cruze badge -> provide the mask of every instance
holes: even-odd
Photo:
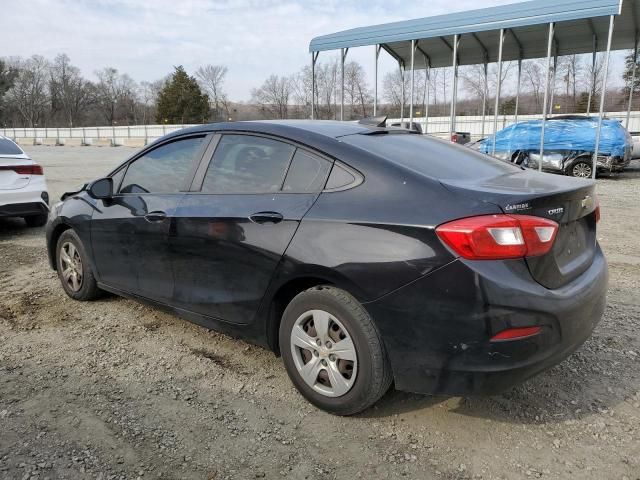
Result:
[[[559,207],[557,208],[549,209],[548,212],[549,215],[559,215],[563,213],[564,212],[564,208],[563,207]]]

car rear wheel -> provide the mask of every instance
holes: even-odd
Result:
[[[376,402],[388,389],[392,380],[391,370],[382,341],[372,320],[361,304],[347,292],[331,286],[319,286],[307,290],[297,295],[288,305],[283,316],[279,333],[279,345],[287,372],[295,386],[306,399],[319,408],[338,415],[349,415],[361,412]]]
[[[76,300],[85,301],[92,300],[100,296],[101,291],[98,287],[92,271],[83,245],[80,239],[73,230],[67,230],[62,233],[57,243],[56,255],[57,265],[57,271],[64,290],[68,296]]]
[[[592,168],[590,164],[585,161],[580,161],[573,164],[570,171],[571,176],[575,177],[586,178],[591,178],[592,174]]]
[[[44,215],[35,215],[23,217],[28,227],[41,227],[45,225],[47,221],[47,215],[42,214]]]

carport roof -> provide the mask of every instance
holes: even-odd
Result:
[[[452,65],[453,34],[461,35],[458,52],[459,64],[465,65],[497,61],[500,29],[505,29],[506,33],[503,54],[504,61],[546,57],[548,23],[556,22],[554,54],[565,55],[588,53],[593,52],[593,40],[595,34],[597,51],[606,50],[607,37],[610,15],[616,15],[612,49],[617,50],[634,48],[640,22],[638,0],[534,0],[520,3],[358,28],[317,37],[311,40],[309,50],[315,52],[371,45],[380,45],[394,58],[408,67],[410,63],[411,40],[417,40],[415,63],[416,68],[424,68],[426,63],[434,68]]]

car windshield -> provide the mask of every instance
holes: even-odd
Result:
[[[24,153],[15,143],[10,140],[6,138],[0,138],[0,155],[19,155]]]
[[[424,175],[437,179],[460,179],[489,178],[519,171],[520,168],[472,150],[437,139],[415,134],[388,134],[384,135],[352,135],[341,137],[342,141],[389,160]]]

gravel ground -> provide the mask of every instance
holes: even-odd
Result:
[[[280,359],[269,352],[134,302],[111,296],[92,303],[78,303],[65,296],[55,274],[47,267],[43,229],[27,229],[20,220],[0,220],[0,479],[142,479],[151,478],[236,479],[269,478],[318,479],[388,478],[437,479],[518,479],[523,478],[640,479],[640,255],[637,250],[640,233],[640,163],[635,161],[625,174],[597,180],[603,215],[598,236],[610,262],[610,291],[605,317],[592,338],[567,361],[502,395],[482,398],[432,397],[390,392],[373,408],[354,418],[339,418],[324,413],[308,405],[289,382]],[[100,175],[134,152],[128,148],[32,147],[26,150],[44,165],[53,198],[83,182]]]

